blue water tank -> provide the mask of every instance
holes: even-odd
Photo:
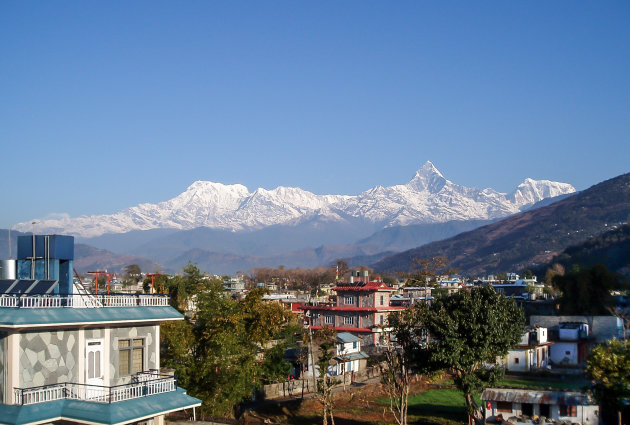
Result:
[[[58,280],[59,284],[54,293],[65,294],[72,294],[73,290],[72,278],[73,274],[74,244],[74,237],[70,236],[56,235],[35,235],[35,239],[34,260],[33,257],[33,236],[18,236],[17,275],[17,279],[54,280]]]

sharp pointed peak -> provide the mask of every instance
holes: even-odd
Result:
[[[416,175],[432,175],[436,174],[440,176],[440,177],[444,177],[442,174],[429,159],[428,159],[416,173]]]

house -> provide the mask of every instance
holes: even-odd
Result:
[[[0,413],[0,424],[32,424],[36,423],[71,424],[164,424],[164,414],[200,406],[202,401],[187,395],[185,390],[179,387],[174,376],[162,373],[160,367],[160,322],[182,320],[183,316],[170,306],[168,297],[163,295],[91,294],[72,280],[74,238],[65,236],[22,236],[18,238],[17,279],[0,281]]]
[[[356,372],[360,370],[364,370],[367,366],[367,359],[370,357],[365,353],[361,351],[361,338],[347,332],[341,332],[337,334],[337,340],[336,355],[334,358],[337,363],[334,367],[334,375],[341,375],[345,373]]]
[[[530,324],[548,327],[550,338],[554,343],[550,348],[550,360],[552,365],[575,366],[583,366],[593,345],[623,336],[623,324],[620,318],[612,316],[542,316],[532,315],[530,319]]]
[[[390,296],[395,289],[387,285],[379,278],[371,281],[367,271],[353,271],[349,282],[339,282],[333,289],[337,294],[335,305],[326,305],[316,304],[303,306],[309,321],[310,329],[320,329],[327,326],[338,332],[349,332],[359,337],[365,346],[371,346],[380,344],[380,336],[386,328],[388,315],[392,312],[402,310],[406,307],[390,305]]]
[[[599,406],[586,395],[580,392],[568,391],[551,391],[537,390],[488,388],[484,390],[481,396],[486,423],[501,423],[508,420],[516,425],[538,423],[532,421],[537,420],[542,424],[546,423],[542,420],[543,416],[548,423],[550,419],[556,422],[589,425],[597,425],[599,421]]]
[[[548,330],[543,327],[530,327],[525,329],[520,342],[518,346],[509,350],[507,355],[497,362],[503,364],[508,372],[533,372],[545,368],[549,364],[550,354],[550,347],[554,344],[548,340]]]

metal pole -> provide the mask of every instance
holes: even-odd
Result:
[[[35,256],[36,258],[35,251],[36,250],[35,243],[35,226],[36,222],[34,220],[32,223],[33,227],[32,236],[32,249],[31,270],[31,279],[35,280]]]

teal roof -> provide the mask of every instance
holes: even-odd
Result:
[[[337,334],[338,341],[339,340],[344,343],[357,342],[361,341],[361,338],[358,337],[350,333],[346,332],[341,332]]]
[[[366,353],[361,351],[361,352],[346,354],[342,356],[338,356],[334,358],[341,361],[351,361],[355,360],[366,359],[370,357]]]
[[[53,326],[57,324],[79,324],[102,323],[133,322],[175,320],[183,319],[182,315],[170,306],[149,307],[140,306],[138,307],[117,307],[95,308],[0,308],[0,327],[8,327]]]
[[[0,424],[14,425],[48,421],[59,419],[108,425],[123,424],[138,421],[143,419],[170,412],[200,406],[201,400],[187,395],[184,389],[179,388],[175,391],[111,404],[66,399],[56,401],[23,406],[7,405],[0,404]]]

